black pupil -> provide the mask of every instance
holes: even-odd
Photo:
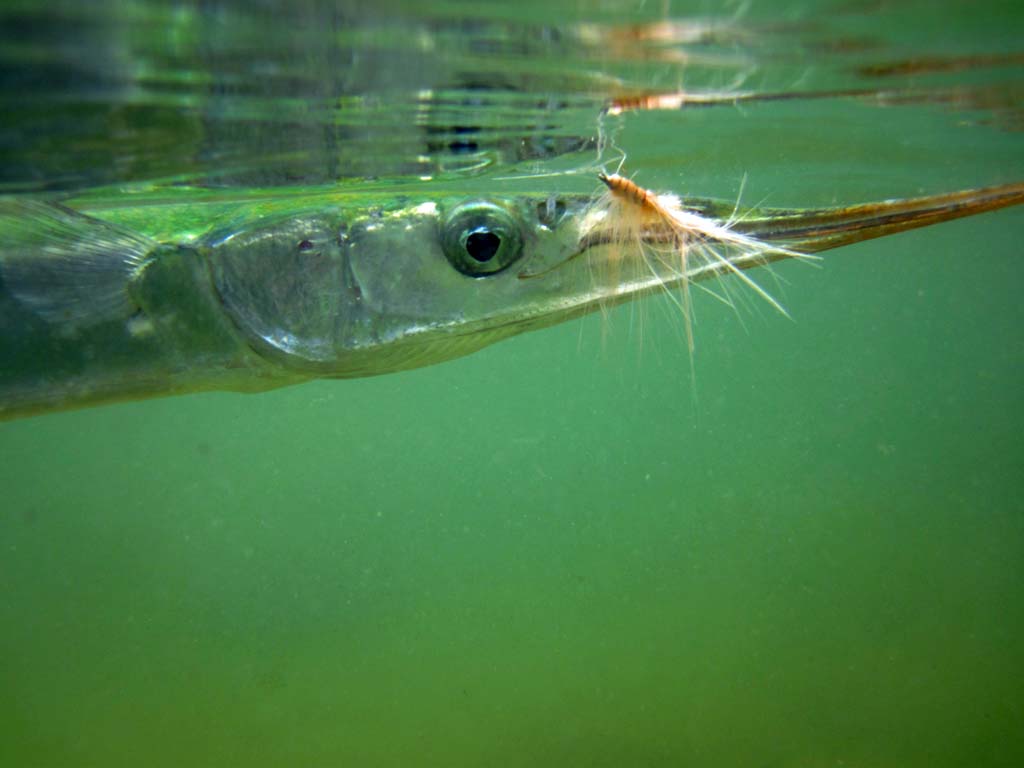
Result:
[[[501,239],[495,234],[485,229],[481,229],[473,232],[467,237],[465,246],[468,254],[475,260],[482,263],[488,261],[493,258],[498,251],[501,244]]]
[[[313,244],[311,241],[303,239],[305,240],[300,241],[297,248],[301,251],[305,251],[313,249]]]

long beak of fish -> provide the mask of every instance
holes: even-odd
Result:
[[[1024,202],[1024,182],[914,198],[885,201],[837,208],[794,210],[757,209],[729,226],[731,230],[780,249],[738,254],[730,257],[728,266],[720,262],[710,262],[696,269],[687,276],[690,283],[720,277],[736,270],[746,270],[806,254],[811,254],[950,220],[996,210]],[[719,202],[684,200],[681,206],[702,215],[724,221],[733,217],[733,210]],[[652,244],[663,241],[664,234],[653,231],[644,235]]]
[[[736,231],[765,242],[783,244],[786,248],[805,253],[814,253],[941,222],[1007,207],[1024,202],[1024,183],[1005,185],[909,199],[894,200],[837,208],[766,212],[735,223],[732,228]]]

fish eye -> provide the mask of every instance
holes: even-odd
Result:
[[[465,275],[473,277],[484,277],[500,272],[519,258],[522,251],[522,240],[518,223],[507,209],[493,202],[478,201],[459,205],[447,215],[442,225],[442,246],[446,257],[455,269]]]

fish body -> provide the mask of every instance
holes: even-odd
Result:
[[[442,246],[442,218],[451,213],[468,218],[456,227],[497,231],[518,239],[515,256],[560,248],[558,228],[545,225],[530,199],[471,200],[455,198],[442,201],[408,200],[392,207],[326,202],[216,207],[214,223],[201,224],[200,204],[183,220],[179,205],[80,210],[65,205],[8,199],[0,202],[0,420],[118,401],[207,390],[262,391],[314,378],[367,376],[421,366],[460,356],[520,330],[517,320],[542,321],[540,305],[515,301],[511,289],[537,296],[539,287],[522,284],[511,271],[467,273],[486,264],[468,257],[469,265],[453,266]],[[556,294],[550,291],[536,301],[548,302]],[[170,231],[167,218],[175,218],[177,231]]]
[[[631,268],[602,269],[608,253],[627,245],[657,254],[670,232],[657,221],[646,223],[635,244],[616,243],[614,222],[602,220],[589,197],[544,193],[471,198],[458,194],[363,196],[330,191],[293,198],[258,193],[225,201],[200,194],[113,201],[88,196],[62,203],[0,198],[0,420],[125,400],[211,390],[255,392],[324,377],[344,378],[376,375],[433,364],[467,354],[512,335],[548,326],[664,289],[742,271],[774,261],[1021,202],[1024,184],[909,200],[809,211],[750,210],[738,215],[733,204],[703,200],[680,201],[681,220],[707,222],[706,232],[696,232],[704,247],[715,248],[715,233],[730,227],[713,259],[636,259]],[[764,245],[752,250],[734,246],[755,240]]]

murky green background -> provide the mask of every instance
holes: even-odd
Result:
[[[317,383],[261,395],[213,394],[121,405],[0,425],[0,765],[45,766],[1015,766],[1024,763],[1024,314],[1019,296],[1023,211],[1008,210],[828,253],[823,268],[784,264],[762,279],[793,316],[786,320],[751,298],[739,314],[698,294],[695,385],[678,317],[660,300],[519,338],[443,366],[375,379]],[[771,93],[863,89],[869,96],[754,102],[603,118],[636,181],[661,189],[784,206],[854,202],[1024,179],[1024,14],[1014,2],[626,3],[449,3],[194,3],[0,4],[0,188],[9,193],[74,191],[97,185],[188,180],[214,185],[356,183],[359,177],[455,175],[485,194],[499,177],[593,165],[599,111],[615,98],[686,89]],[[584,176],[551,177],[552,189],[590,187]]]

